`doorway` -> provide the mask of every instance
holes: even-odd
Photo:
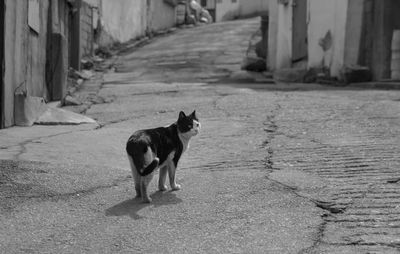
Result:
[[[396,0],[389,0],[385,1],[377,0],[364,0],[362,33],[360,43],[360,52],[358,62],[360,65],[369,67],[372,73],[373,80],[381,80],[390,79],[391,75],[391,47],[393,31],[400,29],[400,16],[397,14],[400,13],[400,1]]]
[[[307,45],[307,0],[293,0],[293,19],[292,50],[292,62],[294,63],[302,61],[307,59],[308,54]]]

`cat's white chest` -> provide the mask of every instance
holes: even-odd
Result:
[[[190,138],[187,138],[182,135],[178,135],[180,140],[181,141],[183,146],[182,153],[182,154],[189,148],[190,144]]]

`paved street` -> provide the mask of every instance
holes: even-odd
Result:
[[[101,80],[88,81],[77,95],[97,97],[96,103],[67,109],[82,112],[96,120],[99,124],[20,127],[0,130],[0,253],[400,253],[400,91],[327,86],[312,84],[269,84],[251,81],[239,68],[250,38],[259,26],[260,19],[249,19],[179,30],[155,39],[140,49],[127,49],[113,61],[113,70],[105,73]],[[202,127],[200,134],[193,139],[178,168],[177,178],[182,187],[181,191],[157,193],[157,180],[149,184],[153,204],[143,204],[134,198],[135,190],[124,148],[127,138],[137,129],[168,125],[175,121],[180,110],[187,112],[197,111]]]

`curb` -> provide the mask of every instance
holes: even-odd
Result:
[[[400,90],[400,82],[392,81],[379,81],[375,82],[371,82],[355,83],[351,83],[346,87],[354,87],[368,89],[374,89],[393,90]]]

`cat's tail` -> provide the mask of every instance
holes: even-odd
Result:
[[[153,161],[145,168],[143,170],[139,170],[139,174],[142,176],[146,176],[150,174],[158,167],[159,163],[159,158],[155,157]]]
[[[153,154],[152,150],[148,145],[147,143],[143,142],[129,142],[129,140],[127,145],[126,150],[128,154],[132,159],[138,173],[142,176],[146,176],[150,174],[158,167],[159,163],[159,158],[155,157]]]

